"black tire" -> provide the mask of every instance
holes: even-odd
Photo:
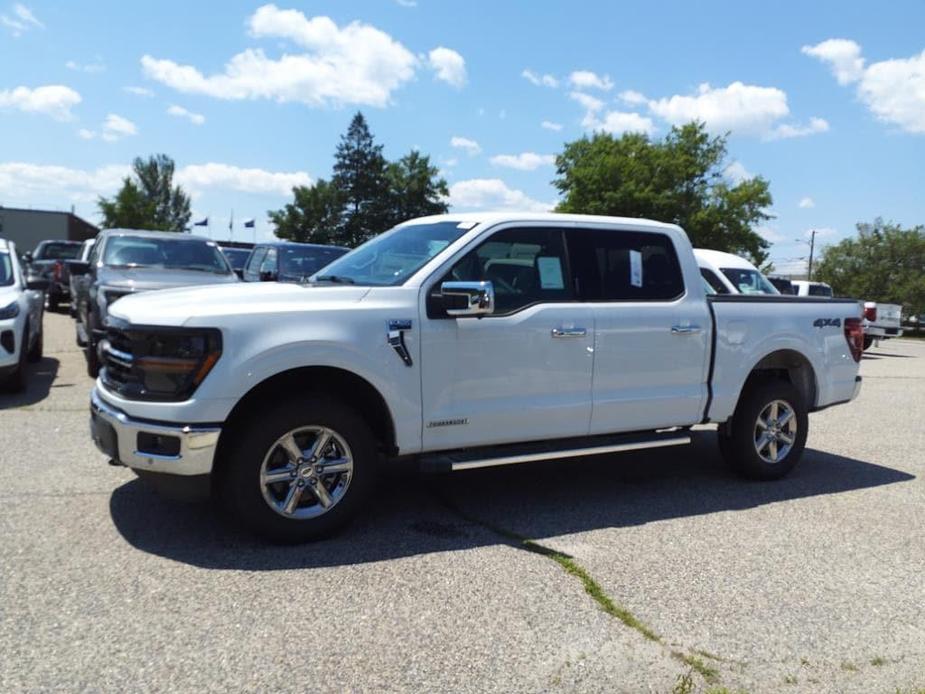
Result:
[[[23,342],[20,348],[19,356],[17,365],[12,373],[8,377],[6,383],[6,387],[9,391],[17,393],[25,390],[26,386],[27,371],[28,349],[27,343],[29,331],[28,321],[24,326],[23,334],[22,338]]]
[[[789,382],[781,380],[754,381],[742,395],[729,425],[719,429],[719,442],[722,455],[729,464],[746,477],[761,480],[772,480],[781,478],[788,474],[799,461],[805,447],[808,429],[808,416],[807,407],[799,391]],[[762,440],[758,423],[759,415],[764,415],[773,402],[781,402],[788,406],[793,414],[791,421],[795,422],[795,432],[789,422],[781,433],[792,440],[792,444],[786,444],[781,441],[774,441],[774,453],[766,446],[760,454],[758,448]],[[768,459],[780,455],[775,463]],[[778,411],[783,410],[779,404]]]
[[[87,366],[87,375],[94,379],[98,377],[101,366],[97,347],[98,347],[97,341],[93,338],[94,332],[94,314],[88,311],[87,316],[86,332],[88,337],[84,350]]]
[[[84,348],[84,350],[87,366],[87,375],[94,379],[98,377],[100,369],[100,362],[96,342],[91,338]]]
[[[874,343],[874,338],[866,334],[863,339],[863,351],[867,351]]]
[[[374,487],[378,464],[376,440],[368,424],[356,411],[339,401],[320,394],[310,394],[303,398],[278,403],[247,418],[233,436],[233,440],[222,445],[228,456],[216,485],[223,504],[233,518],[267,540],[282,544],[295,544],[329,537],[350,522],[358,513]],[[282,455],[276,443],[288,433],[302,427],[323,427],[336,433],[349,449],[342,457],[352,457],[353,467],[342,495],[329,509],[312,518],[295,518],[274,509],[266,498],[261,479],[261,469],[266,457]],[[321,503],[310,492],[311,487],[303,486],[302,507],[297,512],[321,511]],[[285,480],[266,487],[268,494],[283,497],[296,481]],[[325,490],[335,493],[335,482],[342,483],[344,477],[328,477]],[[297,472],[294,479],[302,479]]]
[[[60,296],[56,293],[49,293],[48,298],[48,310],[52,312],[56,312],[59,306]]]
[[[40,329],[32,347],[31,348],[28,353],[28,361],[34,363],[40,362],[43,357],[43,340],[44,330]]]

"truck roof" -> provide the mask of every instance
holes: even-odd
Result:
[[[147,238],[180,239],[190,239],[199,240],[216,243],[214,240],[203,236],[194,235],[183,232],[159,231],[143,230],[124,228],[111,228],[100,230],[98,237],[128,235]]]
[[[695,248],[694,253],[698,261],[703,260],[708,264],[718,268],[730,268],[752,270],[758,269],[751,262],[735,254],[708,249]]]
[[[576,214],[548,212],[514,212],[496,211],[492,212],[453,213],[419,218],[408,222],[408,224],[433,223],[441,221],[452,222],[480,223],[525,222],[547,222],[555,224],[576,224],[601,223],[642,228],[650,228],[654,230],[680,230],[680,226],[642,218]]]

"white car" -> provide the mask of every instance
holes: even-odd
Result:
[[[239,283],[148,292],[123,297],[111,306],[101,345],[104,365],[91,396],[91,433],[98,447],[114,461],[162,483],[210,487],[243,523],[275,541],[303,541],[328,535],[364,509],[380,466],[413,459],[427,469],[450,471],[687,444],[694,424],[717,423],[721,454],[747,477],[776,480],[792,469],[803,453],[811,412],[852,400],[858,394],[863,335],[858,301],[740,294],[707,295],[687,235],[675,225],[636,219],[562,214],[482,213],[429,217],[406,222],[346,254],[303,283]]]
[[[27,282],[12,242],[0,239],[0,384],[14,390],[21,390],[25,385],[27,361],[38,361],[42,358],[43,336],[44,290],[48,285],[48,280],[38,279]]]
[[[694,254],[703,279],[712,289],[717,294],[763,294],[776,295],[781,294],[762,273],[750,262],[734,254],[712,250],[699,248],[694,250]]]
[[[834,295],[831,286],[826,283],[802,280],[792,280],[795,296],[810,297],[830,298]]]

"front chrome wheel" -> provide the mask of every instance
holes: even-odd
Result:
[[[290,431],[278,439],[266,454],[261,465],[259,482],[264,500],[276,513],[287,518],[298,519],[317,518],[334,508],[344,497],[353,477],[354,467],[353,455],[344,438],[334,430],[323,426],[305,426]]]
[[[776,464],[785,459],[790,452],[796,440],[798,423],[794,408],[787,401],[778,399],[772,401],[762,409],[756,420],[754,431],[754,446],[759,457],[767,463]]]

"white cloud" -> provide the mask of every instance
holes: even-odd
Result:
[[[183,107],[176,105],[170,105],[167,110],[168,114],[175,117],[185,118],[195,125],[202,125],[206,119],[202,114],[194,113]]]
[[[450,141],[451,147],[464,150],[468,154],[471,156],[475,156],[481,152],[481,146],[475,141],[468,138],[457,136],[453,136]]]
[[[546,120],[541,122],[541,127],[545,129],[558,132],[562,130],[563,126],[562,124]]]
[[[734,184],[738,184],[754,177],[752,173],[748,171],[744,165],[737,161],[734,161],[725,168],[723,172],[724,176]]]
[[[812,117],[808,125],[803,126],[790,124],[780,124],[766,134],[766,139],[783,139],[801,137],[826,132],[829,130],[829,124],[825,119]]]
[[[7,28],[14,37],[17,38],[31,29],[36,28],[44,28],[44,24],[40,21],[28,7],[20,3],[17,3],[12,6],[12,16],[5,14],[0,14],[0,24]]]
[[[861,47],[854,41],[843,39],[830,39],[813,46],[806,45],[802,47],[801,52],[818,59],[829,64],[839,84],[846,85],[862,78],[864,71],[864,60],[861,56]]]
[[[408,8],[412,8],[417,6],[416,0],[395,0],[398,5],[402,7]]]
[[[776,121],[789,115],[786,93],[777,88],[747,85],[737,81],[725,87],[713,87],[707,83],[700,84],[695,95],[677,95],[648,102],[651,111],[673,125],[681,125],[694,120],[704,121],[713,132],[730,130],[739,134],[763,134],[770,130]]]
[[[137,86],[127,86],[123,88],[125,92],[138,96],[142,97],[149,98],[154,96],[154,92],[148,88]]]
[[[568,96],[580,104],[588,111],[594,112],[603,108],[604,104],[600,99],[581,92],[571,92]]]
[[[831,238],[839,235],[839,233],[836,229],[828,227],[818,227],[813,229],[808,229],[804,232],[804,236],[808,241],[812,236],[812,232],[815,231],[817,240],[821,238]]]
[[[78,136],[83,139],[87,140],[91,140],[95,138],[97,134],[95,131],[84,128],[82,128],[77,131]]]
[[[569,76],[569,82],[575,89],[597,89],[605,91],[609,91],[613,87],[613,83],[608,75],[600,76],[593,72],[585,70],[573,71]]]
[[[520,75],[536,86],[543,86],[551,88],[555,88],[559,86],[559,82],[557,78],[550,74],[538,74],[529,69],[524,69]]]
[[[830,39],[814,46],[804,46],[802,52],[828,64],[840,85],[855,84],[857,96],[879,120],[897,125],[907,133],[925,133],[925,52],[906,58],[884,60],[865,66],[865,61],[861,55],[861,47],[853,41],[842,39]]]
[[[571,92],[570,97],[585,108],[586,112],[581,122],[586,129],[594,131],[602,131],[617,135],[629,132],[638,132],[650,134],[656,129],[653,121],[649,118],[633,112],[611,111],[600,114],[606,104],[601,100],[582,92]]]
[[[45,85],[33,89],[22,86],[17,87],[11,90],[0,90],[0,109],[15,109],[28,113],[37,113],[49,116],[57,120],[64,121],[72,119],[71,109],[82,101],[80,94],[67,86],[59,85]]]
[[[815,208],[815,203],[813,198],[807,196],[800,199],[798,206],[799,208],[806,209]]]
[[[100,195],[112,195],[121,184],[122,179],[130,173],[130,167],[126,165],[110,165],[91,170],[74,169],[62,166],[34,164],[22,162],[0,163],[0,198],[25,203],[53,200],[66,200],[70,202],[92,202]]]
[[[131,121],[119,115],[110,113],[107,116],[102,126],[102,137],[105,141],[112,142],[118,141],[124,137],[136,135],[138,131],[136,125]]]
[[[531,171],[543,166],[550,166],[555,164],[555,155],[543,155],[532,152],[525,152],[514,155],[498,155],[491,157],[490,161],[493,165],[527,171]]]
[[[210,162],[205,164],[187,165],[178,170],[176,176],[177,183],[193,192],[198,192],[205,188],[218,188],[249,193],[274,194],[282,196],[289,195],[294,186],[310,186],[314,182],[306,172],[299,171],[291,172],[273,172],[257,168],[242,168],[227,164]]]
[[[110,196],[116,193],[124,178],[131,175],[131,169],[127,164],[109,165],[87,170],[53,165],[45,165],[20,162],[0,163],[0,199],[30,204],[43,203],[52,200],[65,200],[69,202],[95,202],[99,195]],[[288,196],[295,185],[312,185],[312,180],[306,172],[274,172],[256,168],[245,168],[219,163],[186,165],[176,171],[175,181],[195,195],[209,188],[232,190],[239,192]]]
[[[65,63],[65,67],[70,70],[88,73],[99,73],[105,71],[106,67],[102,60],[98,57],[95,62],[83,64],[70,60]]]
[[[469,210],[484,210],[545,212],[551,210],[556,203],[544,203],[531,198],[522,191],[509,188],[501,179],[469,179],[452,184],[449,189],[449,204],[458,211]]]
[[[762,238],[771,243],[779,243],[785,241],[786,237],[777,231],[775,228],[766,226],[762,227],[758,227],[756,231]]]
[[[437,79],[441,80],[457,88],[461,88],[466,84],[467,76],[464,58],[457,51],[441,46],[429,51],[428,59],[431,69],[435,71]]]
[[[206,95],[225,100],[270,99],[280,102],[298,102],[312,106],[363,105],[383,107],[390,103],[394,91],[413,78],[419,62],[412,52],[386,33],[370,25],[355,21],[342,27],[326,16],[308,17],[299,10],[282,10],[270,4],[259,7],[247,22],[252,37],[288,40],[305,49],[303,53],[285,54],[278,59],[269,58],[262,49],[248,49],[233,56],[219,74],[205,75],[196,67],[145,55],[140,60],[145,75],[180,92]]]
[[[602,131],[616,135],[633,132],[651,135],[655,130],[655,125],[651,119],[634,112],[608,111],[601,118],[589,113],[583,121],[584,126],[595,131]]]
[[[618,95],[621,100],[632,105],[637,105],[646,104],[649,100],[641,93],[634,90],[625,90]]]

